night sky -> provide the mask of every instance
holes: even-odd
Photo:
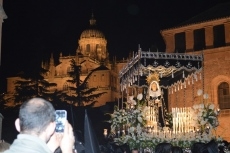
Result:
[[[149,50],[152,46],[156,46],[160,52],[164,52],[165,47],[164,42],[160,34],[160,30],[174,27],[181,23],[210,8],[221,2],[226,2],[226,0],[3,0],[3,6],[8,18],[4,20],[2,36],[2,61],[0,69],[0,91],[4,91],[5,80],[6,76],[14,76],[17,72],[30,69],[35,65],[40,64],[42,60],[47,60],[53,52],[56,62],[60,52],[64,55],[74,55],[78,44],[78,40],[82,31],[88,28],[92,12],[97,22],[98,27],[105,35],[108,43],[107,47],[111,58],[116,55],[118,59],[127,58],[130,51],[137,51],[139,43],[142,50]]]

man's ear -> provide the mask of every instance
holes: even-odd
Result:
[[[46,130],[47,134],[50,136],[54,133],[56,125],[56,122],[51,122],[48,126]]]
[[[15,126],[17,131],[20,132],[21,131],[20,126],[20,121],[18,117],[15,121]]]

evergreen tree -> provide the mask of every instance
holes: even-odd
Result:
[[[5,106],[5,94],[4,93],[0,93],[0,109],[3,109]]]
[[[55,92],[50,90],[51,87],[55,87],[56,85],[56,83],[49,83],[49,82],[45,80],[44,76],[48,71],[40,67],[36,68],[33,68],[35,69],[26,72],[22,72],[18,74],[19,79],[15,82],[15,90],[14,99],[15,103],[20,103],[25,101],[30,98],[35,97],[40,97],[44,98],[48,100],[51,100],[52,94]]]
[[[14,101],[14,98],[13,98],[7,94],[5,93],[1,93],[0,96],[0,112],[2,112],[4,109],[4,111],[9,109],[7,108],[11,108],[13,105],[13,107],[17,104],[14,104],[16,103],[12,104],[12,101]]]
[[[93,71],[90,72],[84,80],[85,81],[80,80],[81,69],[80,65],[76,65],[76,63],[74,59],[71,60],[71,65],[72,71],[69,72],[69,75],[72,79],[66,81],[73,85],[69,87],[69,91],[73,94],[70,95],[66,93],[63,93],[62,95],[67,102],[72,104],[76,106],[83,106],[87,105],[89,106],[93,106],[97,101],[96,99],[100,97],[102,95],[106,93],[107,92],[103,92],[95,93],[96,90],[97,92],[97,88],[93,87],[94,88],[88,88],[87,84],[90,77],[93,72]]]

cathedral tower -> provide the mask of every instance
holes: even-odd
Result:
[[[101,62],[105,62],[108,58],[107,45],[107,40],[106,40],[104,35],[101,31],[96,28],[96,21],[93,14],[90,20],[90,25],[88,29],[84,30],[81,34],[80,38],[78,42],[79,44],[79,48],[77,49],[77,53],[81,52],[80,53],[85,57],[88,57],[92,59],[101,63]]]

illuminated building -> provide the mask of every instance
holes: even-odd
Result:
[[[101,31],[96,28],[96,21],[93,16],[90,20],[90,27],[81,33],[80,38],[78,42],[78,47],[76,50],[76,55],[70,56],[64,56],[60,52],[59,60],[59,64],[55,65],[53,56],[52,54],[50,60],[42,63],[42,67],[50,71],[44,76],[47,81],[57,84],[56,88],[51,90],[57,90],[65,92],[70,95],[75,93],[71,93],[68,89],[69,86],[74,86],[66,81],[71,79],[68,74],[71,70],[70,62],[73,58],[77,65],[81,66],[81,73],[80,80],[83,81],[90,72],[93,71],[87,85],[90,89],[92,87],[96,87],[99,89],[95,92],[107,92],[97,99],[98,102],[94,105],[95,107],[103,105],[107,102],[112,102],[116,100],[119,96],[120,91],[118,74],[120,70],[126,62],[126,60],[118,61],[114,57],[113,61],[109,61],[109,54],[107,50],[107,41],[104,35]],[[14,92],[14,84],[15,80],[20,79],[17,77],[8,77],[7,80],[7,93],[12,95]]]

